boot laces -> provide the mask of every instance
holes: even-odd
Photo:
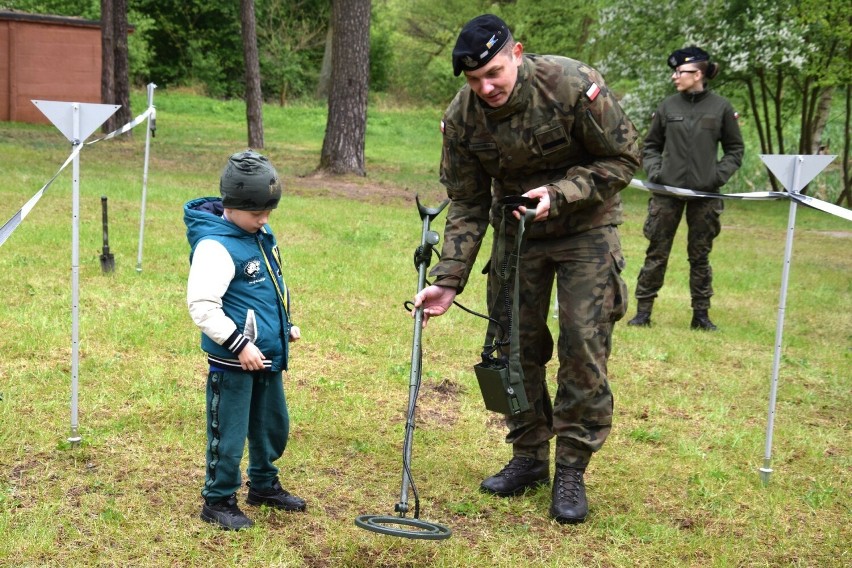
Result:
[[[513,475],[516,472],[522,472],[528,470],[533,464],[535,460],[533,458],[521,457],[513,457],[500,472],[496,474],[496,477]]]
[[[582,478],[582,471],[574,468],[560,468],[557,477],[556,490],[560,498],[565,499],[570,499],[572,503],[577,503],[580,493]]]

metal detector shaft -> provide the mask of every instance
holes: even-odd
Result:
[[[407,415],[405,438],[403,446],[403,469],[400,500],[395,510],[403,516],[408,512],[408,491],[411,483],[410,472],[411,454],[417,394],[419,389],[421,377],[421,342],[423,318],[423,309],[421,305],[415,312],[411,360],[409,388],[409,399]],[[438,234],[430,230],[430,225],[433,219],[439,215],[450,201],[446,199],[438,208],[427,208],[422,205],[417,196],[416,201],[422,221],[422,231],[421,242],[418,257],[418,273],[417,294],[425,287],[426,275],[432,247],[438,243],[439,238]]]
[[[403,449],[403,469],[400,500],[395,507],[397,516],[361,514],[355,520],[356,526],[372,532],[411,539],[442,540],[449,538],[452,532],[447,526],[419,519],[419,496],[411,474],[411,452],[413,439],[416,404],[421,378],[421,338],[424,315],[422,306],[415,310],[415,318],[411,357],[411,368],[409,386],[409,400]],[[419,294],[426,284],[426,271],[431,260],[433,248],[439,241],[439,235],[430,229],[430,224],[450,201],[446,200],[437,208],[427,208],[422,206],[418,196],[417,205],[423,223],[421,243],[414,256],[415,266],[418,272],[417,294]],[[408,495],[410,487],[413,491],[415,502],[413,518],[409,519],[404,516],[409,512]]]

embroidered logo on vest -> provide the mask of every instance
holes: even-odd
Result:
[[[246,276],[251,280],[253,280],[259,276],[261,268],[261,264],[259,259],[252,259],[245,264],[243,271]]]

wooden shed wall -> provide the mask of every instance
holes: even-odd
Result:
[[[76,102],[101,103],[101,34],[99,25],[70,23],[61,18],[40,20],[29,20],[18,17],[7,19],[0,13],[0,120],[49,124],[49,120],[32,104],[31,99]]]

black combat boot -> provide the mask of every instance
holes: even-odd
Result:
[[[515,456],[510,461],[501,471],[483,481],[480,486],[480,491],[503,497],[507,497],[519,495],[528,489],[536,488],[540,486],[549,484],[549,462],[545,460],[537,460],[533,458]]]
[[[715,331],[718,329],[709,318],[708,314],[708,310],[704,309],[704,310],[695,309],[693,312],[693,317],[691,323],[691,328],[706,331]]]
[[[553,519],[562,524],[574,524],[584,522],[588,512],[588,505],[583,477],[584,469],[569,467],[557,463],[552,491],[552,504],[550,508],[550,515]]]
[[[249,488],[246,503],[250,505],[260,505],[264,504],[274,508],[292,512],[301,512],[306,510],[306,502],[302,499],[294,495],[283,489],[278,480],[276,479],[271,488],[264,490],[259,490],[252,488],[250,482],[246,482]]]
[[[254,523],[241,511],[237,505],[236,496],[233,495],[221,501],[213,503],[205,502],[201,510],[200,518],[206,522],[216,525],[225,530],[240,530],[252,527]]]
[[[632,319],[627,322],[629,326],[651,326],[651,313],[648,311],[638,311]]]

